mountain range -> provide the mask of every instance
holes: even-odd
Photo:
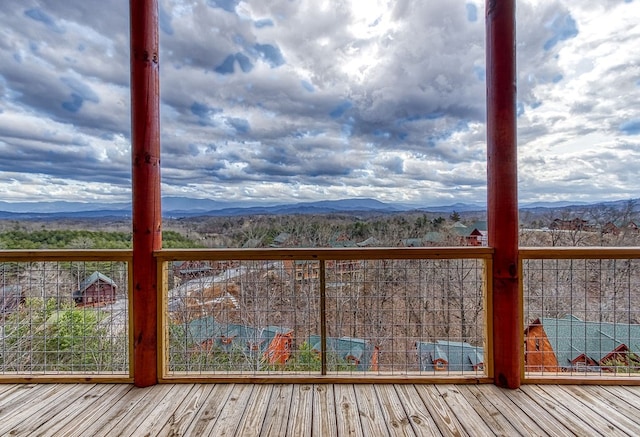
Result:
[[[163,197],[162,202],[162,210],[163,216],[172,218],[206,216],[268,215],[349,213],[368,212],[387,213],[415,211],[449,214],[453,212],[481,212],[486,210],[486,205],[480,204],[458,203],[447,205],[424,206],[395,203],[385,203],[371,198],[361,198],[280,204],[261,205],[242,202],[230,202],[178,197]],[[8,202],[0,201],[0,219],[11,219],[102,218],[106,217],[123,218],[131,217],[131,203],[121,203],[61,202]],[[582,202],[539,202],[520,205],[522,209],[552,209],[572,207],[581,208],[591,205],[601,205],[619,208],[630,201],[626,200],[591,204]]]

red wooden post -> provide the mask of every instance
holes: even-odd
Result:
[[[160,178],[159,75],[158,0],[130,0],[130,28],[132,147],[133,279],[134,382],[136,386],[143,387],[156,384],[158,379],[157,374],[157,270],[153,252],[162,248]]]
[[[523,330],[518,274],[518,216],[516,128],[516,73],[515,50],[515,0],[486,0],[487,130],[488,212],[488,244],[494,248],[493,274],[493,356],[495,385],[516,389],[521,383],[520,359],[522,351]]]

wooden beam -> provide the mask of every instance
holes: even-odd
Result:
[[[133,302],[134,382],[136,386],[142,387],[157,384],[157,275],[154,251],[160,250],[162,245],[161,222],[160,173],[159,75],[158,0],[130,0],[131,119],[132,127],[132,169],[133,293]]]
[[[522,353],[523,331],[518,266],[518,220],[517,185],[516,116],[515,10],[515,0],[487,0],[486,5],[487,130],[488,212],[488,233],[489,245],[494,248],[493,275],[493,345],[494,383],[500,387],[516,388],[520,386],[521,380],[520,358]]]

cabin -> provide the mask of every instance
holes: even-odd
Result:
[[[231,273],[241,273],[241,269],[227,271],[221,275],[203,277],[190,280],[170,290],[168,294],[168,309],[173,320],[185,322],[196,318],[203,317],[218,309],[235,309],[239,308],[238,299],[241,290],[235,281],[236,276]]]
[[[291,355],[293,340],[293,331],[289,328],[278,326],[270,326],[259,328],[238,324],[217,323],[212,315],[204,318],[195,319],[188,323],[187,329],[190,343],[196,344],[199,350],[216,351],[227,353],[237,352],[252,357],[261,354],[260,358],[263,362],[273,365],[284,365]]]
[[[270,245],[270,247],[276,248],[289,247],[295,246],[295,239],[290,233],[282,232],[275,237]]]
[[[284,269],[291,278],[298,282],[304,282],[319,279],[319,271],[320,267],[318,261],[306,260],[292,260],[288,259],[283,261]]]
[[[577,231],[589,231],[593,230],[593,226],[589,224],[589,222],[578,217],[572,219],[561,219],[557,218],[552,221],[548,227],[552,230]]]
[[[639,366],[638,357],[640,353],[640,325],[593,321],[584,321],[573,315],[568,315],[562,318],[540,318],[533,321],[525,330],[525,370],[529,372],[553,372],[596,371],[614,372],[617,366],[626,368]]]
[[[375,371],[379,370],[379,347],[372,345],[370,341],[361,338],[345,337],[335,338],[337,337],[326,337],[326,347],[327,353],[333,355],[338,359],[360,371]],[[320,355],[321,349],[321,337],[318,335],[310,335],[308,341],[312,349]]]
[[[73,298],[77,306],[99,306],[114,303],[116,300],[118,285],[112,279],[97,271],[88,277],[80,284],[79,289],[73,292]]]
[[[452,371],[456,372],[471,371],[484,371],[484,352],[482,347],[472,345],[465,342],[460,342],[440,340],[436,340],[436,342],[416,342],[416,347],[419,369],[422,371],[434,371],[439,372]]]

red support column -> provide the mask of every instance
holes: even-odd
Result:
[[[134,382],[136,386],[143,387],[156,384],[158,379],[157,370],[157,269],[153,252],[162,248],[160,178],[159,75],[158,0],[130,0],[130,26],[132,149],[133,263],[133,300]]]
[[[493,273],[493,318],[492,323],[494,376],[495,384],[502,387],[517,388],[521,383],[520,359],[522,351],[523,329],[518,272],[518,216],[516,127],[515,0],[486,0],[487,133],[488,209],[488,231],[489,245],[494,248]]]

